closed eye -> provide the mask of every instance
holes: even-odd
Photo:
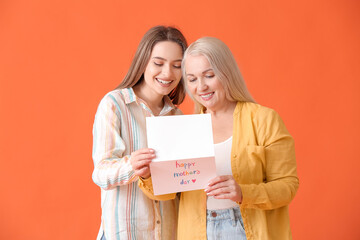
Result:
[[[161,63],[155,62],[153,63],[157,66],[163,66],[163,64]]]

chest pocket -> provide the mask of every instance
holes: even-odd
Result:
[[[246,146],[246,151],[249,159],[248,160],[248,165],[250,173],[250,175],[253,181],[253,183],[257,183],[266,182],[265,167],[266,162],[265,159],[265,148],[262,146],[253,145],[250,145]]]

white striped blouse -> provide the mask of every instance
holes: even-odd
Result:
[[[132,151],[147,147],[145,117],[154,116],[149,108],[144,101],[136,96],[132,88],[126,89],[119,89],[109,92],[101,101],[98,107],[93,127],[93,153],[94,169],[92,177],[94,182],[101,188],[101,199],[102,213],[100,230],[97,239],[99,240],[104,232],[106,240],[125,239],[176,239],[177,212],[177,200],[163,201],[155,201],[146,197],[137,185],[138,177],[134,175],[129,159]],[[170,99],[166,96],[164,99],[165,103],[160,115],[176,115],[183,113],[173,105]]]

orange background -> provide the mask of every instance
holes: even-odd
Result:
[[[1,185],[0,216],[0,239],[22,240],[27,239],[95,239],[100,223],[100,190],[92,181],[92,126],[97,106],[104,94],[117,86],[126,72],[141,37],[152,25],[163,24],[179,26],[190,42],[205,35],[218,37],[227,43],[235,56],[250,90],[257,101],[278,111],[283,118],[296,143],[298,170],[301,183],[297,196],[290,206],[291,223],[294,239],[360,239],[360,195],[358,175],[360,166],[358,153],[360,113],[360,70],[360,3],[355,0],[314,0],[292,1],[284,0],[232,1],[200,0],[171,1],[159,0],[138,2],[117,0],[89,1],[1,0],[0,5],[0,178]],[[192,103],[188,99],[180,108],[186,113],[192,113]]]

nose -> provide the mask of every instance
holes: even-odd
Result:
[[[204,78],[200,78],[198,82],[198,89],[201,91],[203,91],[207,89],[208,87]]]
[[[164,77],[169,78],[172,76],[172,70],[170,65],[168,64],[164,64],[163,68],[162,69],[162,73]]]

